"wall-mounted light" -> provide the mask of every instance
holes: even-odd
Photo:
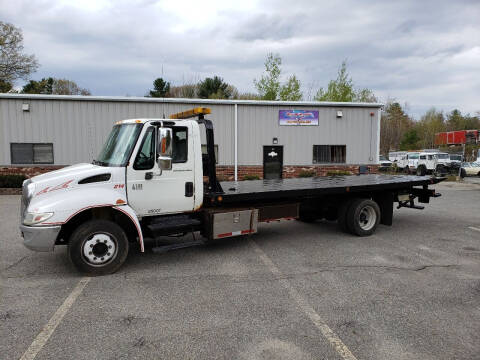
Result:
[[[28,103],[23,103],[22,106],[22,111],[28,112],[30,110],[29,105]]]
[[[278,138],[274,137],[272,140],[272,144],[276,145],[277,143],[278,145]]]
[[[337,110],[336,115],[337,118],[342,118],[343,116],[343,111],[341,110]]]

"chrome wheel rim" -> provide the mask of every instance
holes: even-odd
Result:
[[[112,235],[105,233],[97,233],[92,235],[84,241],[82,249],[83,254],[86,261],[91,264],[96,266],[100,265],[104,265],[112,261],[116,257],[117,253],[117,246],[116,241]]]
[[[365,205],[360,211],[358,219],[359,226],[364,230],[366,231],[371,230],[374,226],[376,222],[377,215],[374,208],[369,205]]]

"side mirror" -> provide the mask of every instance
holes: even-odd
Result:
[[[157,150],[158,158],[157,160],[160,170],[171,170],[172,166],[172,129],[168,128],[159,128],[158,133]]]

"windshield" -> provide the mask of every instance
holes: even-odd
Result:
[[[115,125],[112,130],[99,155],[97,159],[93,161],[94,164],[104,166],[125,166],[136,142],[142,127],[142,124],[125,124],[121,125]]]
[[[437,154],[437,158],[440,159],[448,159],[449,157],[449,155],[447,154]]]
[[[456,160],[461,161],[461,157],[463,156],[459,155],[450,155],[450,159],[452,160]]]
[[[385,156],[381,155],[379,157],[380,162],[381,161],[386,161],[387,160]]]

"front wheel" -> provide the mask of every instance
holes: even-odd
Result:
[[[113,273],[124,263],[128,254],[129,245],[127,237],[122,228],[114,222],[105,220],[91,220],[78,226],[71,236],[68,245],[68,253],[71,261],[79,271],[93,276],[102,275]]]
[[[351,204],[348,210],[346,219],[348,229],[354,234],[360,236],[368,236],[374,233],[380,220],[380,209],[378,205],[375,201],[368,199],[356,199]]]

